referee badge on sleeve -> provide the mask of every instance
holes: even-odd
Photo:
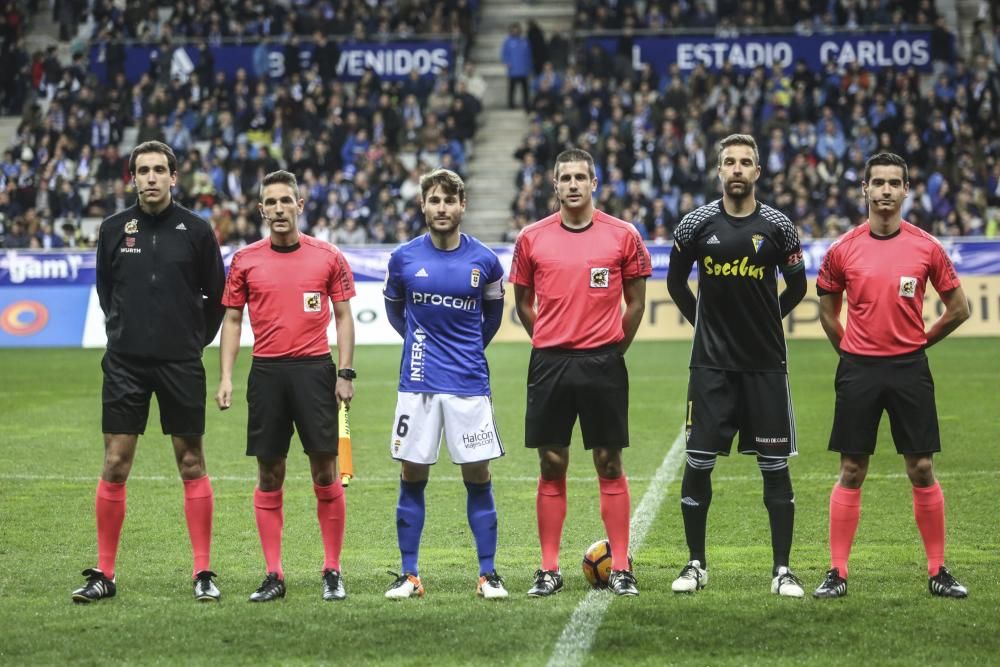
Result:
[[[305,292],[303,295],[304,312],[320,312],[322,308],[321,296],[319,292]]]
[[[900,279],[900,283],[899,294],[901,297],[914,298],[916,293],[917,279],[913,277],[902,276]]]

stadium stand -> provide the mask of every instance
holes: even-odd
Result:
[[[894,150],[910,160],[913,191],[904,213],[910,221],[940,236],[971,235],[997,236],[1000,219],[1000,82],[998,74],[1000,32],[979,18],[973,29],[967,59],[959,56],[956,40],[930,0],[866,3],[850,0],[783,2],[717,0],[714,11],[704,2],[667,1],[640,3],[578,0],[576,7],[576,49],[569,61],[545,63],[533,82],[534,117],[531,128],[514,153],[520,163],[506,238],[512,241],[520,228],[556,207],[550,184],[553,158],[570,145],[588,148],[598,161],[599,207],[633,223],[652,242],[670,242],[672,229],[686,212],[718,195],[713,145],[730,132],[748,132],[758,139],[763,170],[758,196],[790,214],[804,238],[837,236],[866,216],[859,183],[865,159],[876,150]],[[782,28],[797,34],[863,29],[902,32],[929,25],[932,71],[923,74],[912,68],[863,68],[828,63],[824,72],[814,72],[801,61],[789,69],[759,67],[745,74],[728,65],[715,72],[700,64],[684,72],[675,63],[661,76],[648,64],[636,71],[631,61],[633,30],[735,36],[762,26]],[[603,48],[589,36],[614,37],[615,48]]]
[[[282,5],[250,2],[179,2],[169,6],[99,0],[75,35],[84,42],[65,64],[55,46],[29,55],[17,31],[3,42],[20,65],[11,93],[4,88],[3,103],[23,116],[0,164],[0,236],[5,247],[57,247],[92,244],[99,219],[130,204],[127,156],[134,144],[150,139],[164,140],[174,147],[180,161],[175,199],[214,223],[221,243],[241,245],[261,237],[255,194],[261,175],[283,166],[299,174],[306,203],[305,222],[316,236],[343,244],[403,241],[424,226],[419,207],[419,175],[434,166],[464,171],[482,103],[472,91],[477,81],[471,69],[422,78],[415,72],[402,81],[383,80],[369,67],[357,81],[344,82],[335,75],[342,45],[374,37],[446,37],[461,54],[474,43],[477,1],[437,0],[422,3],[305,1]],[[213,46],[254,45],[253,56],[231,77],[213,70]],[[114,36],[153,45],[147,70],[132,84],[126,75],[126,46]],[[269,53],[275,43],[285,44],[284,78],[269,77]],[[193,43],[199,50],[198,66],[177,68],[180,45]],[[86,57],[95,48],[106,71],[103,84]],[[299,57],[298,44],[311,39],[314,46],[306,63]]]
[[[468,169],[473,137],[496,131],[508,138],[508,126],[482,130],[485,82],[471,61],[458,58],[450,77],[388,81],[368,72],[357,81],[336,80],[336,68],[343,44],[370,36],[449,36],[459,54],[472,54],[481,12],[478,0],[436,0],[420,3],[303,0],[263,11],[258,2],[117,3],[110,0],[52,3],[52,22],[65,44],[36,49],[29,28],[44,18],[9,0],[0,13],[0,56],[13,67],[0,68],[0,112],[18,114],[0,162],[0,244],[7,247],[57,247],[90,244],[100,218],[130,203],[127,153],[141,139],[168,140],[182,157],[177,199],[214,223],[222,243],[245,244],[261,236],[254,193],[261,173],[281,165],[301,174],[311,233],[340,243],[397,242],[420,230],[418,176],[430,166],[444,165],[470,175],[476,198],[509,199],[485,178],[503,159],[477,154],[479,166]],[[873,150],[891,148],[911,159],[913,187],[906,216],[937,235],[996,235],[1000,213],[1000,27],[1000,9],[990,4],[977,17],[958,22],[959,41],[931,0],[895,0],[875,3],[852,0],[717,0],[713,2],[576,0],[573,35],[526,21],[533,63],[529,128],[514,153],[517,169],[507,230],[489,236],[512,240],[520,228],[555,208],[550,171],[554,155],[570,144],[589,148],[599,160],[599,206],[635,224],[651,242],[667,242],[680,216],[716,194],[713,145],[723,135],[740,130],[757,136],[764,168],[759,196],[791,214],[804,238],[838,235],[865,215],[857,178],[864,160]],[[876,28],[900,33],[930,25],[933,70],[842,67],[735,70],[632,68],[631,35],[663,31],[733,36],[765,26],[803,35]],[[229,77],[213,71],[212,48],[221,45],[246,45],[253,50],[243,69]],[[154,46],[147,71],[132,84],[126,76],[126,49],[120,37]],[[173,59],[181,43],[198,46],[197,66],[177,77]],[[283,44],[288,76],[276,82],[266,76],[274,44]],[[477,53],[497,51],[502,34],[486,36]],[[300,42],[317,45],[306,64],[295,56]],[[88,59],[93,48],[107,73],[103,84]],[[588,36],[617,38],[616,46],[605,51]]]

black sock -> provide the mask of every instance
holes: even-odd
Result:
[[[786,466],[777,470],[762,470],[763,482],[763,500],[769,516],[773,557],[773,575],[775,577],[779,566],[788,566],[793,536],[795,505],[789,470]]]
[[[690,461],[686,464],[683,477],[681,491],[681,506],[686,538],[690,556],[688,560],[698,560],[703,568],[707,568],[706,551],[705,545],[706,535],[707,517],[712,497],[711,473],[713,468],[702,469],[692,468]],[[695,459],[700,461],[705,459]]]

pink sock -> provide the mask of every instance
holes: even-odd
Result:
[[[193,569],[195,576],[199,571],[210,570],[210,561],[214,503],[214,494],[209,477],[207,475],[198,479],[192,480],[184,480],[184,508],[193,555]]]
[[[536,500],[536,509],[539,537],[542,555],[541,569],[546,570],[559,570],[559,556],[561,536],[567,508],[566,482],[565,478],[558,480],[547,480],[539,478]]]
[[[119,546],[121,532],[125,516],[126,506],[126,483],[116,483],[108,482],[101,479],[98,484],[95,503],[98,549],[98,557],[97,568],[101,570],[107,578],[113,579],[115,575],[116,558]]]
[[[935,482],[931,487],[912,487],[913,509],[917,525],[923,541],[926,554],[929,576],[935,576],[944,562],[945,528],[944,497],[939,483]]]
[[[340,572],[340,557],[342,549],[345,529],[346,501],[340,480],[335,480],[332,484],[325,486],[314,485],[314,490],[317,500],[317,516],[319,521],[325,556],[324,565],[324,571],[333,569]]]
[[[831,567],[838,569],[840,576],[846,579],[848,574],[848,561],[852,545],[860,519],[861,507],[861,489],[851,489],[844,487],[837,483],[833,488],[830,499],[829,535],[831,556]]]
[[[630,570],[628,555],[630,528],[630,493],[627,478],[623,475],[615,479],[599,478],[600,494],[600,509],[603,522],[607,533],[611,548],[613,570]]]
[[[254,493],[254,504],[256,521],[268,573],[277,573],[280,579],[284,579],[281,556],[283,521],[283,490],[263,491],[257,487]]]

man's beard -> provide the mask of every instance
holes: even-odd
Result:
[[[753,195],[755,191],[754,184],[747,181],[740,181],[736,182],[729,182],[724,185],[724,189],[727,196],[733,199],[739,200],[743,200]],[[738,184],[744,186],[741,191],[734,191],[733,186]]]

